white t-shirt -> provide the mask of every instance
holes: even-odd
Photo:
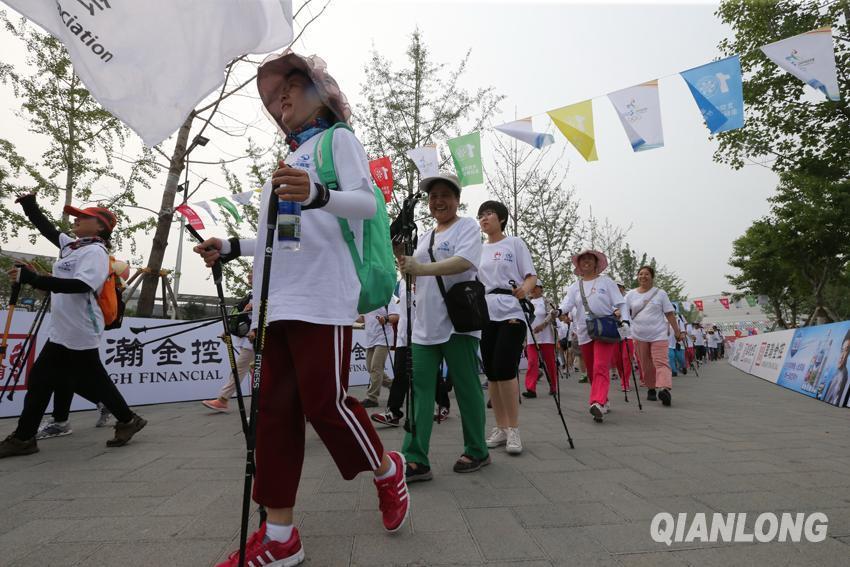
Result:
[[[296,320],[319,324],[349,326],[358,317],[357,308],[360,290],[360,285],[349,249],[343,237],[337,217],[323,209],[302,210],[300,251],[277,249],[277,235],[273,235],[273,249],[267,317],[265,321]],[[371,176],[365,151],[352,132],[341,129],[335,132],[333,140],[334,163],[341,191],[361,191],[373,196]],[[265,241],[265,222],[271,188],[270,181],[263,186],[259,216],[259,233],[256,242],[241,240],[244,253],[247,241],[253,245],[254,297],[261,297]],[[290,166],[307,171],[312,182],[317,183],[318,179],[313,161],[314,148],[321,136],[317,135],[309,139],[284,160]],[[362,220],[349,219],[348,223],[353,233],[358,251],[362,254]],[[255,300],[252,320],[258,323],[260,302]]]
[[[508,236],[495,243],[484,243],[482,248],[481,259],[479,266],[478,277],[485,287],[488,310],[491,321],[504,321],[512,319],[524,320],[524,315],[519,301],[512,295],[488,293],[495,289],[511,289],[510,281],[514,281],[517,287],[521,286],[525,278],[530,275],[536,275],[530,252],[522,239],[514,236]]]
[[[60,254],[53,266],[52,275],[57,278],[82,280],[94,290],[94,293],[51,293],[51,328],[48,336],[49,340],[72,350],[99,349],[104,328],[104,319],[103,314],[97,302],[97,298],[109,273],[109,257],[105,247],[99,244],[89,244],[73,250],[70,245],[76,240],[67,235],[59,234]]]
[[[568,330],[569,328],[567,324],[562,321],[558,320],[557,322],[558,338],[560,340],[567,338],[568,334]]]
[[[542,324],[546,317],[548,312],[544,296],[539,298],[530,300],[534,308],[534,317],[532,323],[532,328]],[[551,324],[547,324],[540,333],[536,333],[535,336],[539,344],[555,344],[554,335]],[[533,346],[533,340],[531,336],[532,329],[527,329],[527,344]]]
[[[384,306],[364,315],[364,324],[366,335],[366,347],[385,346],[393,347],[395,337],[392,324],[389,321],[389,315],[398,314],[398,306],[396,298],[392,297],[388,306]],[[383,325],[379,324],[378,317],[384,317],[387,322]]]
[[[695,338],[695,342],[696,346],[705,346],[705,333],[702,328],[694,328],[692,332]]]
[[[397,325],[398,335],[396,346],[398,348],[407,346],[407,327],[406,286],[405,281],[402,280],[399,287],[398,301],[396,305],[399,316],[399,320]],[[413,300],[411,314],[415,322],[415,285],[411,287]]]
[[[588,344],[591,340],[587,332],[586,319],[589,315],[585,313],[582,298],[578,286],[582,284],[591,311],[598,317],[613,315],[613,311],[624,307],[625,301],[616,284],[608,276],[600,275],[595,279],[590,281],[578,280],[569,287],[560,308],[562,312],[569,313],[575,308],[575,315],[573,319],[580,344]]]
[[[444,298],[441,293],[435,276],[416,276],[416,311],[412,338],[414,344],[433,345],[447,342],[452,334],[456,333],[449,318]],[[446,230],[436,233],[433,248],[434,256],[438,262],[455,256],[463,257],[472,264],[472,268],[462,273],[442,277],[447,293],[454,284],[475,279],[480,262],[482,247],[480,232],[477,222],[470,217],[460,217]],[[428,248],[433,228],[420,237],[414,257],[420,263],[431,263]],[[480,330],[475,332],[463,333],[480,339]]]
[[[668,339],[667,331],[668,323],[665,314],[674,311],[674,307],[665,291],[653,288],[643,294],[636,288],[627,293],[625,299],[631,318],[631,331],[633,339],[645,342],[654,342]]]
[[[710,333],[706,335],[707,344],[709,348],[717,348],[720,342],[717,333]]]

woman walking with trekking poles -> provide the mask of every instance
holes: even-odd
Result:
[[[600,273],[607,269],[608,259],[602,252],[588,249],[580,252],[572,257],[574,273],[580,277],[568,290],[559,310],[555,310],[557,315],[568,314],[575,308],[576,312],[574,321],[582,354],[591,384],[589,411],[596,422],[602,423],[604,414],[608,412],[608,395],[610,384],[610,368],[620,341],[618,326],[621,310],[624,306],[624,299],[614,281]]]
[[[404,438],[403,451],[408,462],[407,478],[409,482],[431,480],[432,476],[429,458],[430,439],[434,422],[432,413],[436,386],[435,375],[444,358],[451,372],[462,425],[464,446],[462,456],[454,463],[454,471],[460,473],[474,472],[491,463],[484,437],[485,421],[485,405],[478,374],[478,345],[487,312],[481,284],[475,281],[482,250],[479,228],[474,219],[456,215],[460,203],[461,185],[456,175],[445,173],[423,179],[418,187],[428,195],[428,206],[437,226],[420,237],[413,256],[401,256],[398,261],[402,272],[416,276],[416,301],[412,335],[414,427]],[[474,304],[463,301],[475,298]]]
[[[481,353],[485,374],[489,382],[488,390],[495,416],[496,424],[487,439],[487,447],[494,448],[504,444],[507,454],[519,454],[523,451],[519,430],[519,398],[518,365],[521,357],[526,331],[525,317],[520,302],[534,290],[537,279],[528,247],[520,237],[504,235],[504,230],[508,220],[508,210],[501,202],[486,201],[479,208],[478,219],[481,230],[487,237],[487,241],[483,246],[481,261],[478,268],[479,278],[485,287],[488,312],[490,321],[482,330]]]
[[[668,325],[672,327],[676,336],[681,337],[682,333],[678,326],[674,307],[665,291],[654,287],[655,270],[650,266],[642,266],[637,274],[638,287],[626,294],[626,303],[631,315],[631,331],[641,368],[644,382],[648,390],[646,400],[651,401],[661,400],[664,406],[671,406],[672,372],[668,355]]]
[[[23,408],[16,430],[0,444],[0,458],[31,454],[39,451],[35,436],[52,395],[67,402],[62,404],[65,420],[57,423],[58,427],[67,426],[67,413],[73,393],[77,393],[93,403],[101,402],[117,419],[114,438],[106,442],[109,447],[123,446],[146,425],[146,421],[131,411],[101,362],[99,350],[105,326],[113,321],[107,321],[98,299],[104,286],[111,284],[110,238],[118,218],[108,209],[97,207],[82,209],[66,206],[64,211],[74,218],[73,231],[76,238],[59,232],[37,206],[35,195],[26,195],[17,199],[29,219],[44,237],[59,248],[59,256],[53,266],[53,276],[40,276],[26,266],[18,266],[8,271],[10,279],[51,293],[51,321],[48,339],[30,371]]]
[[[305,559],[304,550],[294,522],[294,508],[304,459],[306,419],[319,435],[344,479],[350,480],[365,470],[373,473],[384,530],[392,533],[402,528],[408,516],[409,500],[404,475],[404,458],[397,452],[385,451],[361,403],[347,394],[353,322],[361,309],[365,312],[390,302],[395,275],[385,211],[377,209],[380,192],[373,186],[365,151],[347,124],[351,113],[345,97],[319,57],[303,57],[288,50],[282,54],[268,57],[258,70],[257,87],[268,114],[285,135],[290,152],[262,189],[261,230],[256,239],[208,239],[194,249],[209,266],[244,255],[253,256],[255,348],[259,366],[255,368],[245,484],[250,487],[252,439],[256,442],[254,500],[266,509],[267,519],[244,545],[244,565],[297,565]],[[366,234],[372,245],[386,246],[387,282],[382,277],[379,296],[370,296],[375,286],[362,286],[357,265],[370,265],[380,251],[366,246]],[[233,567],[239,565],[242,546],[219,565]],[[248,499],[243,502],[243,537],[247,534]],[[377,240],[383,232],[385,222],[386,242]]]

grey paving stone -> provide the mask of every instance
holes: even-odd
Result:
[[[307,553],[307,566],[474,565],[529,567],[549,565],[602,565],[633,566],[846,565],[850,543],[850,438],[846,435],[847,411],[826,411],[809,400],[744,375],[722,363],[701,368],[701,378],[677,377],[673,408],[646,403],[642,413],[612,390],[613,412],[603,425],[594,424],[586,410],[587,388],[571,380],[563,385],[563,409],[577,448],[570,451],[550,399],[525,400],[520,410],[525,453],[517,458],[493,450],[493,464],[479,473],[460,475],[450,470],[462,447],[458,415],[433,430],[432,447],[433,482],[411,485],[411,523],[395,536],[383,532],[370,473],[364,472],[351,482],[343,480],[317,435],[308,427],[305,458],[295,514]],[[92,428],[93,411],[73,414],[74,435],[43,443],[41,452],[30,457],[0,460],[0,565],[213,565],[238,546],[245,450],[237,415],[211,415],[194,402],[140,408],[151,424],[127,447],[106,450],[104,442],[111,432]],[[659,512],[707,512],[822,511],[829,516],[829,538],[823,543],[685,544],[669,548],[652,543],[648,530],[653,516]],[[399,428],[379,432],[387,449],[399,449],[404,435]],[[256,509],[252,506],[250,528],[257,526]],[[0,420],[0,427],[13,428],[13,420]],[[362,388],[351,393],[363,398]]]

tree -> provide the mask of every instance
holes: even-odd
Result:
[[[529,180],[528,213],[519,234],[529,247],[539,280],[543,284],[548,296],[559,304],[562,296],[573,279],[571,253],[576,248],[581,229],[577,216],[579,202],[573,189],[565,187],[563,178],[555,184],[548,178],[534,173]]]
[[[132,224],[121,211],[122,205],[135,205],[133,190],[137,184],[149,188],[149,178],[153,173],[152,154],[144,149],[136,160],[124,160],[120,155],[128,136],[128,129],[96,102],[74,72],[69,56],[63,45],[51,35],[40,32],[22,18],[17,25],[10,20],[4,11],[0,11],[0,19],[6,31],[26,46],[26,67],[19,71],[9,64],[0,65],[0,82],[10,85],[15,96],[22,100],[21,110],[16,113],[45,144],[45,149],[38,156],[22,155],[11,141],[0,139],[0,196],[7,197],[36,191],[53,202],[60,200],[63,207],[74,202],[91,202],[93,198],[111,207],[122,221],[114,236],[115,243],[119,245],[122,236],[130,236],[145,224]],[[0,233],[5,237],[16,235],[20,227],[29,224],[18,209],[0,204],[0,210],[9,222],[0,223]],[[128,161],[131,170],[127,176],[119,175],[114,166],[114,160]],[[95,185],[110,182],[120,190],[94,195]],[[69,228],[68,215],[63,212],[57,222]]]
[[[719,47],[724,55],[740,54],[742,69],[745,77],[743,89],[747,115],[745,128],[718,134],[719,146],[714,157],[716,161],[740,168],[749,160],[760,159],[777,172],[804,171],[834,180],[846,178],[850,172],[850,109],[846,95],[850,89],[850,0],[839,0],[834,2],[787,0],[756,2],[749,0],[725,0],[715,13],[721,20],[732,27],[734,37],[722,40]],[[759,49],[763,45],[825,26],[831,26],[838,35],[835,47],[839,86],[845,97],[839,101],[828,101],[819,93],[814,95],[806,85],[771,62]],[[839,25],[840,15],[844,15],[844,25]]]
[[[757,221],[734,244],[730,264],[741,272],[726,278],[741,291],[768,297],[773,317],[778,324],[786,328],[797,325],[799,316],[805,310],[809,315],[804,324],[842,320],[850,314],[841,308],[847,304],[843,299],[850,291],[847,274],[850,266],[850,226],[846,222],[847,212],[850,208],[850,181],[833,182],[799,172],[787,172],[782,174],[777,194],[770,199],[771,210],[768,216]]]
[[[369,62],[364,66],[365,80],[360,90],[366,102],[356,108],[355,123],[368,154],[373,157],[389,156],[392,162],[395,186],[393,207],[396,212],[400,204],[397,194],[417,189],[419,175],[415,165],[405,156],[408,150],[448,139],[479,130],[493,113],[503,97],[496,95],[492,87],[480,88],[471,93],[458,85],[466,70],[471,52],[467,52],[458,65],[450,70],[446,64],[433,62],[420,33],[417,28],[412,34],[405,56],[405,64],[399,68],[373,48]]]

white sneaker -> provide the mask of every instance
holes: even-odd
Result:
[[[606,414],[610,413],[610,408],[608,403],[606,403],[602,408],[603,413]]]
[[[522,444],[518,428],[507,428],[506,453],[517,455],[522,453]]]
[[[494,448],[504,444],[507,442],[508,436],[505,430],[498,427],[494,427],[486,440],[486,444],[488,448]]]
[[[604,413],[603,408],[600,404],[596,403],[592,403],[589,410],[593,417],[594,421],[602,423]]]
[[[40,440],[50,438],[63,436],[71,434],[73,432],[69,421],[61,422],[56,422],[51,420],[51,421],[42,425],[37,433],[36,438]]]

